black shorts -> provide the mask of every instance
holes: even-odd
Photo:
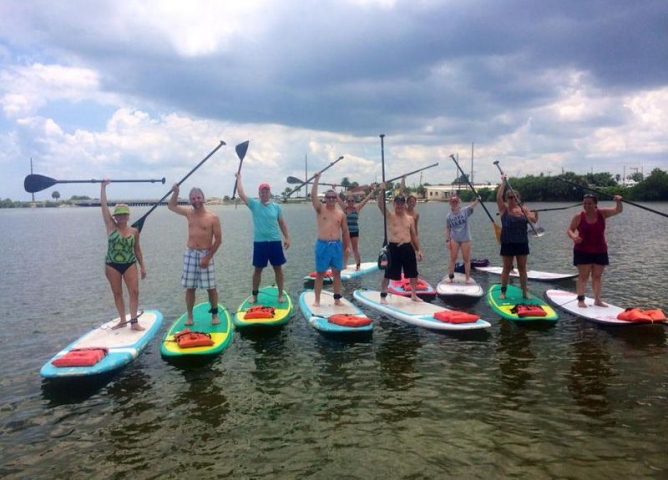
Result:
[[[528,241],[523,243],[501,243],[500,256],[515,256],[528,255],[530,254]]]
[[[584,252],[577,250],[573,250],[573,266],[582,265],[588,265],[592,264],[601,265],[609,265],[609,258],[607,252],[599,253],[592,253]]]
[[[388,251],[390,259],[390,266],[385,270],[384,277],[393,280],[401,280],[402,269],[405,278],[417,278],[418,276],[416,253],[411,243],[405,243],[401,244],[393,243],[389,243],[388,247]]]

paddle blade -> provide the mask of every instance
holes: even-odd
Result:
[[[137,229],[140,233],[142,231],[146,217],[148,215],[145,215],[143,216],[131,225],[132,227]]]
[[[235,148],[236,153],[240,160],[243,160],[247,152],[249,145],[249,141],[246,141],[237,145]]]
[[[388,268],[389,268],[391,261],[389,251],[387,246],[383,246],[379,254],[377,263],[379,270],[384,270]]]
[[[31,174],[26,176],[24,180],[24,189],[29,193],[35,193],[41,191],[50,187],[57,183],[57,180],[42,175],[36,174]]]
[[[304,182],[300,179],[296,177],[292,176],[288,176],[286,180],[287,183],[290,184],[299,184]]]
[[[493,225],[497,243],[501,244],[501,235],[502,227],[501,227],[494,222],[493,221]]]

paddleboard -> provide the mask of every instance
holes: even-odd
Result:
[[[220,323],[216,325],[211,324],[211,319],[210,306],[209,302],[205,302],[195,305],[193,311],[193,316],[194,324],[189,326],[184,325],[188,314],[185,313],[171,325],[162,342],[161,347],[161,354],[166,357],[186,357],[191,356],[214,355],[223,351],[230,343],[232,339],[233,326],[230,314],[226,307],[219,303],[218,306]],[[187,328],[193,331],[209,334],[214,343],[210,346],[204,346],[189,348],[180,348],[174,338],[175,334],[182,331]]]
[[[351,264],[341,271],[341,280],[346,281],[378,270],[377,262],[362,262],[358,271],[356,264]],[[328,270],[323,281],[324,284],[329,284],[333,283],[333,277],[330,270]],[[304,282],[312,282],[315,280],[316,272],[312,272],[304,277]]]
[[[594,305],[594,299],[589,297],[585,297],[586,308],[582,308],[578,307],[577,297],[576,293],[560,290],[552,289],[545,292],[546,299],[559,308],[571,314],[596,323],[618,326],[626,326],[653,323],[658,323],[649,321],[645,322],[639,321],[632,321],[620,320],[616,317],[626,309],[610,304],[606,307],[602,307]]]
[[[578,276],[578,272],[572,273],[555,273],[533,270],[527,270],[527,275],[528,279],[540,281],[556,281],[574,278]],[[476,266],[475,269],[481,271],[500,275],[502,272],[502,267],[487,266],[487,267]],[[510,273],[511,277],[519,278],[519,272],[514,268]]]
[[[441,306],[437,306],[427,302],[416,302],[404,296],[388,294],[387,298],[387,305],[380,302],[380,292],[367,290],[355,290],[353,294],[355,300],[375,310],[412,325],[435,330],[452,331],[463,331],[490,328],[491,324],[484,320],[478,318],[475,322],[465,323],[447,323],[434,318],[434,313],[442,311],[452,311]]]
[[[87,333],[60,351],[41,368],[40,375],[46,378],[82,377],[100,374],[118,369],[133,361],[144,349],[157,332],[162,324],[163,318],[162,314],[156,310],[146,310],[139,317],[139,324],[146,329],[142,331],[132,330],[129,325],[112,331],[112,327],[120,321],[118,317],[102,325]],[[55,360],[60,358],[72,351],[82,349],[106,349],[107,353],[103,358],[93,365],[88,366],[56,367],[51,363]],[[125,320],[130,321],[129,314]]]
[[[390,280],[388,287],[388,292],[394,295],[407,297],[411,297],[411,290],[409,280],[402,275],[402,279],[398,281],[396,280]],[[418,277],[417,282],[416,294],[420,298],[429,302],[434,300],[436,296],[436,291],[433,286],[421,277]]]
[[[310,325],[320,332],[327,334],[371,334],[373,329],[373,322],[363,326],[354,327],[335,324],[328,321],[330,316],[338,314],[347,314],[361,317],[368,318],[357,306],[344,298],[341,299],[343,306],[334,306],[333,293],[328,291],[322,291],[320,298],[320,306],[314,307],[315,295],[311,289],[300,293],[299,302],[300,309]]]
[[[503,318],[510,320],[522,322],[549,321],[557,321],[559,317],[557,313],[548,304],[538,297],[529,292],[530,299],[523,298],[521,289],[512,285],[508,285],[505,299],[500,299],[501,289],[501,284],[494,284],[489,289],[487,293],[487,301],[493,311]],[[514,311],[517,305],[524,305],[541,307],[545,314],[544,316],[520,316],[520,314]]]
[[[261,287],[258,294],[256,303],[250,303],[251,295],[242,302],[233,318],[234,326],[240,328],[255,327],[259,328],[272,327],[287,324],[293,313],[293,304],[291,299],[287,292],[283,292],[284,302],[278,302],[278,288],[274,286]],[[272,307],[274,311],[266,310],[266,317],[265,312],[253,313],[248,313],[248,309],[253,308]]]
[[[454,275],[454,279],[450,282],[447,281],[447,274],[437,285],[436,290],[438,295],[447,298],[452,297],[477,299],[481,298],[484,294],[483,288],[472,278],[469,279],[471,283],[467,283],[465,274],[455,272]]]

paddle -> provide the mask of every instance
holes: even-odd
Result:
[[[105,180],[97,180],[93,179],[89,180],[58,180],[45,176],[37,174],[30,174],[25,177],[24,182],[24,188],[29,193],[35,193],[46,189],[58,183],[101,183]],[[111,180],[111,182],[120,183],[154,183],[159,182],[163,184],[166,182],[164,177],[161,179],[137,179],[115,180]]]
[[[432,168],[439,165],[439,163],[434,163],[434,164],[424,167],[421,168],[399,176],[387,180],[387,183],[396,181],[397,180],[420,172],[427,169]]]
[[[558,180],[580,188],[597,194],[603,195],[609,198],[614,198],[614,196],[589,187],[555,176],[557,177],[551,177]],[[651,212],[668,218],[668,214],[658,211],[652,209],[636,203],[631,201],[622,199],[622,202],[642,209]]]
[[[511,191],[515,197],[530,228],[535,236],[538,237],[542,236],[545,232],[544,228],[540,227],[536,228],[536,227],[528,218],[520,200],[520,199],[513,189],[507,177],[506,176],[505,182],[508,187]],[[501,174],[501,175],[505,175],[500,166],[498,159],[492,163],[496,165]]]
[[[580,206],[583,204],[580,202],[573,205],[565,207],[556,207],[552,208],[540,209],[531,210],[531,211],[536,212],[557,211],[560,210],[564,210]]]
[[[236,195],[238,180],[238,175],[241,170],[243,161],[248,149],[249,141],[246,141],[242,143],[237,145],[235,149],[237,155],[240,160],[237,175],[233,191],[232,200],[234,200]]]
[[[137,228],[140,232],[143,228],[144,223],[149,214],[157,208],[172,192],[171,188],[170,190],[140,218],[132,224],[132,227]],[[176,184],[180,186],[192,173],[193,173],[222,147],[227,144],[221,140],[218,146],[213,150],[202,160],[184,177]]]
[[[289,198],[292,194],[299,190],[300,188],[309,183],[314,179],[317,174],[314,174],[314,175],[296,187],[291,191],[286,194],[285,195],[285,199]],[[341,156],[332,162],[326,167],[319,172],[321,174],[344,158],[344,156]]]
[[[380,270],[388,269],[391,259],[389,254],[388,245],[387,227],[386,210],[387,206],[385,205],[383,209],[384,231],[384,240],[383,245],[379,253],[377,263]],[[385,172],[384,149],[384,134],[380,134],[381,144],[381,156],[382,178],[383,183],[385,183]],[[385,192],[383,188],[379,200],[385,202]]]
[[[480,204],[493,224],[494,231],[497,241],[500,245],[501,235],[501,226],[497,225],[495,221],[486,207],[482,201],[479,201]],[[464,172],[458,163],[453,154],[450,155],[450,156],[460,173],[463,178],[465,178],[474,195],[479,198],[478,194],[469,180],[467,175]]]

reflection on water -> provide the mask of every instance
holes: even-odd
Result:
[[[495,318],[484,300],[459,306],[493,323],[488,331],[462,335],[436,333],[408,326],[365,309],[376,321],[373,335],[362,341],[341,341],[318,334],[297,311],[287,326],[269,332],[235,332],[232,344],[222,355],[197,362],[168,362],[159,356],[158,337],[136,361],[117,373],[72,384],[41,381],[37,371],[52,355],[82,333],[116,314],[102,267],[105,239],[98,212],[90,209],[0,211],[0,248],[5,252],[0,291],[0,343],[0,372],[3,404],[0,408],[1,476],[5,478],[170,478],[196,473],[199,478],[614,478],[668,478],[665,401],[668,396],[668,343],[664,326],[605,329],[565,314],[551,328],[530,328]],[[668,306],[668,296],[663,282],[664,224],[630,207],[607,226],[612,261],[604,274],[604,299],[623,306]],[[179,280],[186,231],[182,219],[161,208],[152,214],[141,235],[149,276],[140,285],[141,307],[160,309],[166,318],[160,337],[186,308]],[[212,207],[221,216],[225,240],[215,259],[221,301],[233,312],[249,293],[251,276],[250,216],[246,208]],[[286,269],[286,286],[295,300],[304,287],[301,277],[312,270],[316,219],[309,204],[284,207],[292,238]],[[531,242],[530,269],[571,272],[571,245],[564,232],[574,211],[556,211],[541,216],[546,235]],[[427,280],[436,284],[448,267],[443,234],[447,204],[420,204],[421,240],[426,257],[418,269]],[[500,265],[494,232],[482,211],[472,217],[473,255]],[[361,219],[360,249],[364,260],[374,260],[382,243],[382,216],[371,208]],[[346,298],[357,288],[379,288],[380,271],[344,284]],[[476,272],[473,276],[486,289],[500,277]],[[538,295],[554,285],[530,281],[529,288]],[[638,230],[645,232],[642,251],[635,244]],[[574,280],[556,284],[557,288],[574,289]],[[267,270],[264,281],[269,284],[274,276]]]

